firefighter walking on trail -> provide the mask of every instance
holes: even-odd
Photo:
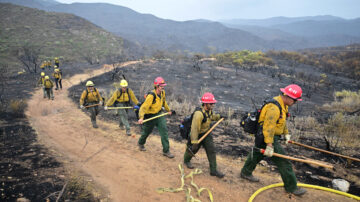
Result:
[[[225,175],[217,170],[216,155],[215,148],[212,135],[210,134],[204,138],[202,142],[199,143],[198,140],[210,129],[210,125],[212,121],[217,121],[224,117],[223,117],[218,114],[214,114],[212,111],[215,105],[216,101],[212,93],[204,93],[201,99],[202,107],[196,109],[192,116],[192,119],[190,136],[188,139],[187,148],[189,148],[185,151],[184,158],[184,163],[189,169],[193,169],[194,167],[190,162],[192,158],[199,150],[202,145],[206,152],[209,163],[210,169],[210,175],[215,176],[222,179]]]
[[[45,76],[44,79],[44,85],[47,97],[49,98],[47,99],[52,99],[52,100],[54,99],[53,90],[54,89],[52,89],[54,85],[52,81],[50,80],[49,76]]]
[[[302,195],[306,193],[306,190],[297,186],[297,181],[290,161],[286,159],[273,156],[274,151],[276,153],[286,155],[280,144],[280,136],[285,134],[286,143],[291,139],[286,125],[286,120],[288,112],[288,107],[294,105],[297,101],[301,101],[302,90],[298,85],[292,84],[279,90],[283,93],[282,94],[273,98],[278,104],[270,102],[261,109],[260,116],[258,122],[259,126],[258,131],[255,137],[255,147],[265,149],[264,154],[260,153],[257,149],[250,153],[249,154],[239,176],[253,182],[257,182],[260,180],[252,175],[257,165],[264,157],[264,155],[271,158],[278,168],[280,174],[283,181],[286,192],[296,195]]]
[[[141,137],[139,139],[138,144],[140,151],[146,151],[144,145],[148,136],[149,136],[155,126],[158,128],[159,133],[161,137],[161,141],[163,148],[163,155],[169,158],[174,158],[174,155],[170,153],[169,147],[168,132],[167,126],[166,124],[166,120],[164,116],[154,119],[143,124],[144,119],[148,119],[155,116],[160,115],[163,106],[170,116],[172,113],[166,101],[165,96],[165,92],[164,87],[167,85],[162,77],[157,77],[154,81],[154,88],[155,88],[152,92],[148,93],[144,102],[141,106],[139,112],[139,118],[138,123],[142,125]]]
[[[55,90],[58,90],[60,85],[60,89],[62,89],[62,75],[59,69],[58,70],[56,65],[54,68],[55,68],[53,75],[53,76],[55,80],[56,87]]]
[[[130,101],[135,105],[137,105],[138,101],[132,90],[128,87],[128,82],[125,80],[121,80],[120,85],[121,88],[116,90],[113,94],[112,96],[107,102],[104,108],[105,110],[109,109],[106,107],[111,106],[115,103],[116,108],[117,107],[127,107],[131,106]],[[127,109],[118,109],[118,113],[120,117],[119,126],[121,128],[125,126],[126,130],[126,134],[129,136],[131,135],[130,126],[128,120]]]
[[[43,72],[41,72],[41,75],[39,79],[37,84],[42,88],[43,92],[43,98],[46,98],[46,92],[44,82],[45,84],[45,73]]]
[[[80,107],[81,109],[85,109],[85,105],[88,111],[89,109],[91,121],[93,126],[93,128],[98,128],[96,121],[96,116],[98,115],[99,111],[99,105],[102,105],[103,103],[102,97],[101,96],[98,90],[94,87],[94,83],[91,81],[87,81],[86,86],[86,90],[84,90],[80,98]]]

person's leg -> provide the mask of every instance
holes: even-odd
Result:
[[[190,162],[193,156],[194,155],[198,152],[201,147],[201,144],[195,149],[192,148],[191,140],[189,139],[187,144],[187,148],[184,154],[184,163],[186,164]]]
[[[44,86],[42,87],[43,91],[43,98],[46,98],[46,93],[47,95],[46,90]]]
[[[159,133],[161,137],[161,141],[163,148],[163,153],[168,153],[169,151],[169,144],[168,135],[168,131],[166,123],[166,121],[165,117],[160,117],[154,120],[155,122],[156,120],[156,125],[159,131]]]
[[[56,86],[55,90],[58,90],[58,80],[60,79],[55,78],[55,82]]]
[[[216,157],[215,147],[213,142],[213,138],[211,134],[209,134],[202,142],[204,148],[206,152],[209,163],[210,171],[212,173],[216,172],[217,168]]]
[[[277,166],[282,179],[284,183],[284,187],[287,192],[291,192],[291,193],[295,191],[297,187],[297,182],[295,174],[292,168],[292,166],[289,160],[273,156],[271,159],[276,165]],[[274,144],[274,152],[280,154],[285,155],[285,153],[279,142],[275,140],[273,146]]]
[[[49,90],[50,96],[53,101],[54,98],[53,89],[51,87]]]
[[[247,159],[241,171],[241,175],[247,176],[251,176],[253,171],[254,171],[257,165],[264,157],[264,155],[260,153],[261,152],[257,150],[259,149],[254,149],[248,154]],[[265,145],[263,145],[262,148],[265,148]]]
[[[125,109],[121,109],[119,110],[120,122],[125,126],[127,135],[130,135],[130,126],[128,121],[128,117],[127,113]],[[119,107],[126,107],[127,105],[122,103],[118,104],[121,106]]]
[[[60,90],[61,88],[62,90],[62,79],[59,79]]]
[[[141,137],[139,138],[138,143],[140,145],[144,145],[146,142],[147,137],[149,136],[153,129],[155,125],[154,120],[150,121],[149,121],[143,124],[142,125]]]

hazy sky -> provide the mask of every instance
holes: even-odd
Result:
[[[87,3],[104,2],[124,6],[141,13],[149,13],[161,18],[177,20],[207,19],[212,20],[240,18],[255,19],[259,19],[279,16],[294,17],[306,16],[325,15],[332,15],[350,19],[360,17],[360,0],[57,0],[58,2],[65,3],[71,3],[76,2]]]

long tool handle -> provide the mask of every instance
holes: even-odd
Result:
[[[301,159],[297,158],[284,155],[276,153],[273,153],[273,157],[274,156],[282,158],[291,160],[305,163],[312,164],[323,167],[331,169],[333,169],[333,166],[331,165],[326,164],[314,161]],[[260,149],[260,151],[263,155],[265,151],[264,149]]]
[[[154,117],[152,117],[143,121],[143,123],[147,122],[154,119],[167,115],[170,115],[168,113],[164,113],[159,115],[158,115]]]
[[[93,104],[95,105],[90,105],[84,107],[87,108],[97,106],[101,105],[99,104]]]
[[[203,136],[199,139],[197,144],[200,144],[203,139],[204,139],[209,135],[212,130],[214,130],[217,125],[225,119],[223,118],[221,118],[218,122],[213,125]]]
[[[134,107],[107,107],[107,109],[131,109]]]
[[[288,140],[289,143],[304,147],[310,149],[311,149],[325,153],[341,157],[355,161],[356,161],[360,162],[360,159],[352,157],[347,156],[332,152],[325,150],[310,146],[296,142],[290,140],[289,142]]]

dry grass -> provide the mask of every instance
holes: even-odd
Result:
[[[352,112],[360,109],[360,89],[358,92],[354,91],[356,92],[344,90],[343,91],[339,91],[334,93],[334,95],[335,101],[329,104],[325,104],[323,107],[324,110],[334,112],[339,112],[337,111],[344,112]]]
[[[9,106],[12,112],[16,114],[22,114],[24,111],[26,107],[26,103],[25,101],[21,99],[22,100],[11,100],[9,104]]]

